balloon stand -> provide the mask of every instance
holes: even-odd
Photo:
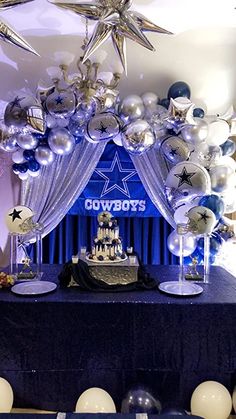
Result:
[[[16,281],[25,281],[40,280],[43,274],[42,271],[42,236],[40,232],[36,232],[36,263],[31,264],[32,261],[28,253],[26,244],[24,243],[23,238],[24,236],[14,233],[10,233],[10,275],[12,275]]]
[[[209,234],[205,234],[204,237],[204,283],[209,283],[210,262],[210,236]]]
[[[204,290],[199,285],[189,282],[185,280],[184,262],[184,235],[188,232],[188,228],[187,224],[177,224],[177,232],[179,236],[179,274],[178,281],[170,281],[164,282],[159,285],[159,289],[164,292],[170,294],[178,296],[188,296],[200,294]]]

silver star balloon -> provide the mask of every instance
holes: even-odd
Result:
[[[98,21],[93,33],[86,47],[83,62],[85,62],[110,36],[111,38],[115,49],[120,59],[125,72],[127,73],[126,52],[126,37],[154,52],[154,48],[153,46],[143,32],[144,31],[158,32],[159,33],[170,34],[172,33],[154,24],[141,14],[134,11],[128,11],[133,1],[129,0],[99,0],[95,3],[79,3],[75,0],[74,2],[64,3],[53,1],[52,3],[61,8],[70,10],[86,18]]]
[[[10,26],[6,24],[2,21],[0,21],[0,38],[4,41],[12,44],[36,55],[39,56],[39,55],[30,45],[26,40],[13,30]],[[6,9],[12,7],[32,1],[33,0],[0,0],[0,10]]]

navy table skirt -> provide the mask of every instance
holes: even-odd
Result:
[[[85,389],[95,386],[101,387],[109,392],[113,398],[119,411],[122,398],[130,387],[140,383],[149,387],[155,396],[160,398],[164,405],[180,406],[188,410],[192,392],[199,383],[206,380],[216,380],[225,385],[231,392],[236,381],[236,279],[219,267],[212,267],[209,284],[203,284],[204,291],[201,295],[190,298],[182,298],[165,295],[156,290],[116,293],[92,293],[82,292],[78,288],[58,289],[54,292],[45,296],[29,297],[20,297],[7,290],[0,290],[0,375],[11,383],[15,396],[15,407],[29,407],[60,411],[73,411],[78,397]],[[162,281],[177,279],[177,266],[148,266],[148,270],[157,280]],[[62,266],[54,265],[45,265],[43,279],[56,282]]]

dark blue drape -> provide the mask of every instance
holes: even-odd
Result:
[[[167,248],[166,242],[167,238],[171,231],[171,227],[162,217],[150,218],[118,218],[118,222],[120,230],[120,235],[123,240],[123,246],[125,250],[129,246],[133,246],[134,250],[138,253],[141,259],[144,264],[177,264],[176,258],[171,255]],[[96,236],[97,230],[97,218],[93,217],[70,215],[66,215],[59,225],[43,240],[43,263],[64,263],[70,259],[73,254],[77,254],[81,246],[86,246],[88,250],[91,248],[92,238]]]

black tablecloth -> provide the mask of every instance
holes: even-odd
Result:
[[[0,376],[4,377],[11,383],[14,390],[16,407],[32,407],[51,410],[73,411],[78,397],[85,389],[95,386],[104,388],[110,393],[119,409],[121,400],[127,390],[133,385],[139,383],[146,385],[166,404],[177,405],[189,410],[189,403],[192,392],[199,383],[206,380],[218,380],[231,391],[236,381],[236,279],[221,268],[212,267],[210,279],[210,284],[203,284],[204,291],[201,295],[190,298],[181,298],[161,294],[158,290],[98,294],[81,291],[77,288],[60,289],[48,295],[33,297],[20,297],[7,290],[0,291]],[[162,281],[177,279],[177,267],[149,266],[148,270],[152,276]],[[61,266],[45,265],[43,279],[56,282]]]

